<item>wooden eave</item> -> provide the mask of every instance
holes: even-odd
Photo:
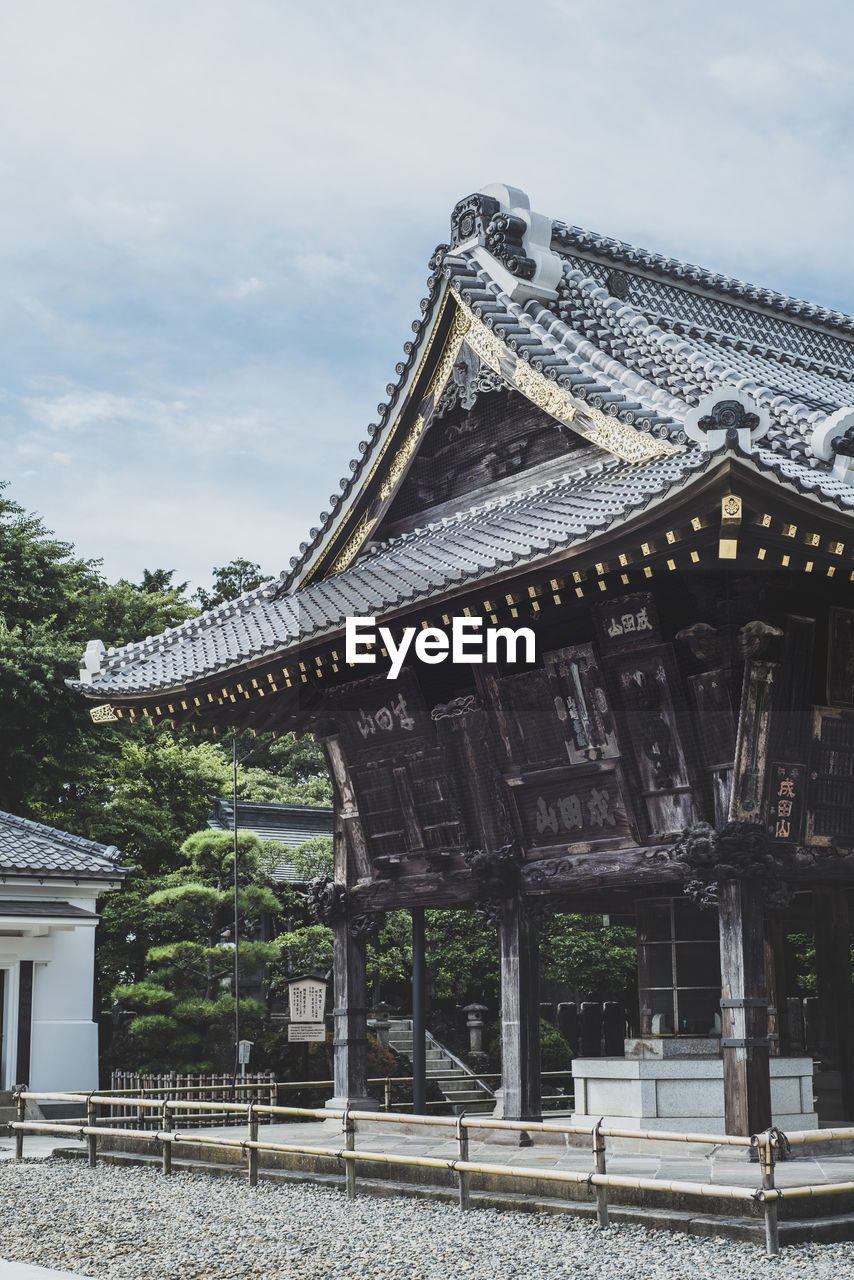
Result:
[[[438,626],[453,611],[489,616],[505,626],[517,618],[520,624],[538,610],[644,586],[644,580],[676,570],[785,569],[854,581],[854,521],[850,515],[761,471],[748,459],[726,454],[682,487],[612,528],[528,565],[486,576],[457,589],[390,611],[380,621],[395,628],[427,620]],[[345,681],[349,671],[343,659],[343,633],[339,630],[275,655],[267,654],[225,671],[164,691],[111,696],[111,704],[119,716],[146,716],[219,728],[253,728],[258,732],[304,728],[321,713],[326,690]],[[732,496],[742,499],[739,524],[723,524],[722,504]],[[721,540],[737,543],[736,558],[721,558]],[[96,686],[87,696],[98,699]]]

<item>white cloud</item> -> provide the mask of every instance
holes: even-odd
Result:
[[[33,0],[6,8],[0,58],[0,164],[4,188],[0,211],[0,445],[16,496],[92,555],[108,547],[112,571],[161,561],[192,577],[240,552],[280,569],[328,501],[384,395],[418,309],[431,249],[445,238],[454,201],[491,179],[522,186],[542,213],[843,308],[854,309],[849,212],[854,202],[851,130],[854,88],[842,59],[854,33],[851,7],[828,0],[807,23],[796,0],[723,0],[712,10],[669,2],[551,0],[520,9],[510,0],[435,1],[423,7],[382,0],[358,8],[327,0],[306,7],[269,0],[152,0],[136,7],[103,0]]]
[[[267,286],[263,281],[254,276],[252,276],[247,279],[239,280],[234,291],[237,297],[242,298],[246,298],[263,291]]]
[[[90,224],[105,240],[131,243],[159,236],[167,226],[167,207],[164,202],[134,203],[121,198],[112,191],[95,196],[79,194],[72,195],[69,203],[72,212],[84,222]]]

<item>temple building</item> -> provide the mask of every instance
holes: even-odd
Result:
[[[94,703],[94,719],[147,717],[236,730],[312,732],[323,744],[335,786],[335,876],[314,886],[316,912],[335,930],[336,1097],[365,1105],[365,939],[386,909],[412,910],[417,951],[423,908],[472,908],[496,923],[501,967],[503,1115],[523,1119],[540,1115],[538,930],[548,912],[600,912],[637,922],[639,1019],[621,1057],[576,1060],[576,1116],[618,1119],[631,1126],[750,1132],[814,1124],[812,1059],[793,1025],[790,932],[815,932],[820,1059],[837,1077],[843,1114],[854,1120],[849,905],[854,861],[854,318],[533,214],[523,192],[497,184],[467,197],[453,209],[450,241],[431,257],[428,289],[379,413],[324,512],[282,577],[152,639],[115,650],[90,642],[75,686]],[[375,619],[375,647],[348,645],[347,618]],[[462,634],[470,657],[453,663],[447,649]]]

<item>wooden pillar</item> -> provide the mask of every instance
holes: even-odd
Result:
[[[721,1011],[726,1133],[736,1135],[748,1135],[766,1130],[771,1124],[770,1077],[767,1019],[768,998],[765,973],[764,915],[760,887],[754,880],[723,880],[719,887],[719,917],[722,990]]]
[[[333,919],[334,993],[334,1097],[330,1105],[339,1108],[347,1103],[358,1109],[376,1109],[376,1102],[368,1097],[367,1076],[367,1016],[366,943],[364,937],[352,937],[347,915],[342,914]]]
[[[500,960],[503,1114],[506,1119],[539,1119],[541,1115],[539,1012],[539,969],[538,926],[525,911],[519,896],[506,900],[502,905],[499,926],[499,946]]]
[[[819,1051],[827,1066],[840,1071],[842,1109],[845,1120],[854,1120],[854,1038],[851,972],[851,934],[847,892],[843,886],[817,887],[812,891],[814,909]]]

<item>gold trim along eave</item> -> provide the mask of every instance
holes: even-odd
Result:
[[[531,402],[565,425],[571,424],[573,430],[587,440],[624,461],[635,463],[684,452],[682,447],[640,431],[579,400],[518,357],[470,310],[457,292],[451,290],[460,310],[470,321],[465,341],[476,355],[511,386]]]

